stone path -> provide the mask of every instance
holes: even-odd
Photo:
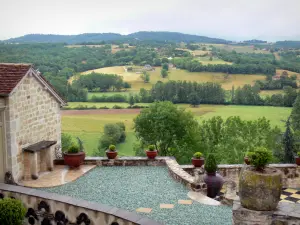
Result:
[[[20,185],[28,187],[40,188],[53,187],[65,184],[74,181],[95,167],[97,166],[95,165],[82,165],[77,169],[71,169],[67,166],[61,165],[56,165],[53,171],[51,172],[44,172],[39,174],[39,178],[36,180],[24,180],[20,182]]]

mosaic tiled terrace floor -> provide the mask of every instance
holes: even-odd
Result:
[[[45,191],[69,196],[89,201],[102,203],[131,211],[134,211],[167,225],[193,225],[197,224],[212,225],[226,225],[232,224],[232,208],[225,206],[219,206],[205,205],[189,199],[187,195],[189,191],[186,187],[170,178],[166,167],[97,167],[75,181],[61,186],[50,188],[43,188]]]

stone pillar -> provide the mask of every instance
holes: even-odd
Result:
[[[32,179],[38,179],[38,165],[37,152],[33,152],[35,153],[32,153],[30,158],[32,159],[30,161],[31,165],[31,175]]]
[[[53,171],[54,166],[53,161],[54,161],[53,156],[52,149],[50,146],[47,150],[46,148],[45,154],[47,169],[51,171]]]

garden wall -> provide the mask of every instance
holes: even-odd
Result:
[[[160,224],[148,218],[144,218],[137,214],[113,207],[96,203],[76,199],[66,196],[62,196],[57,194],[49,193],[38,190],[13,185],[3,184],[0,183],[0,198],[7,197],[12,197],[21,200],[27,209],[26,219],[24,225],[35,224],[41,224],[46,225],[55,224],[66,224],[97,225],[158,225]]]

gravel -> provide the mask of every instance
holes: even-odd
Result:
[[[205,205],[195,202],[191,205],[182,205],[178,204],[178,200],[188,200],[187,195],[188,191],[186,187],[172,179],[168,173],[167,168],[163,167],[148,167],[97,167],[75,181],[61,186],[50,188],[44,188],[45,191],[70,196],[76,198],[113,206],[131,211],[135,211],[139,207],[148,208],[152,208],[152,212],[148,214],[144,213],[138,213],[168,225],[196,225],[201,224],[206,225],[232,224],[232,208],[225,206],[213,206]],[[160,209],[160,204],[174,204],[174,209]]]

